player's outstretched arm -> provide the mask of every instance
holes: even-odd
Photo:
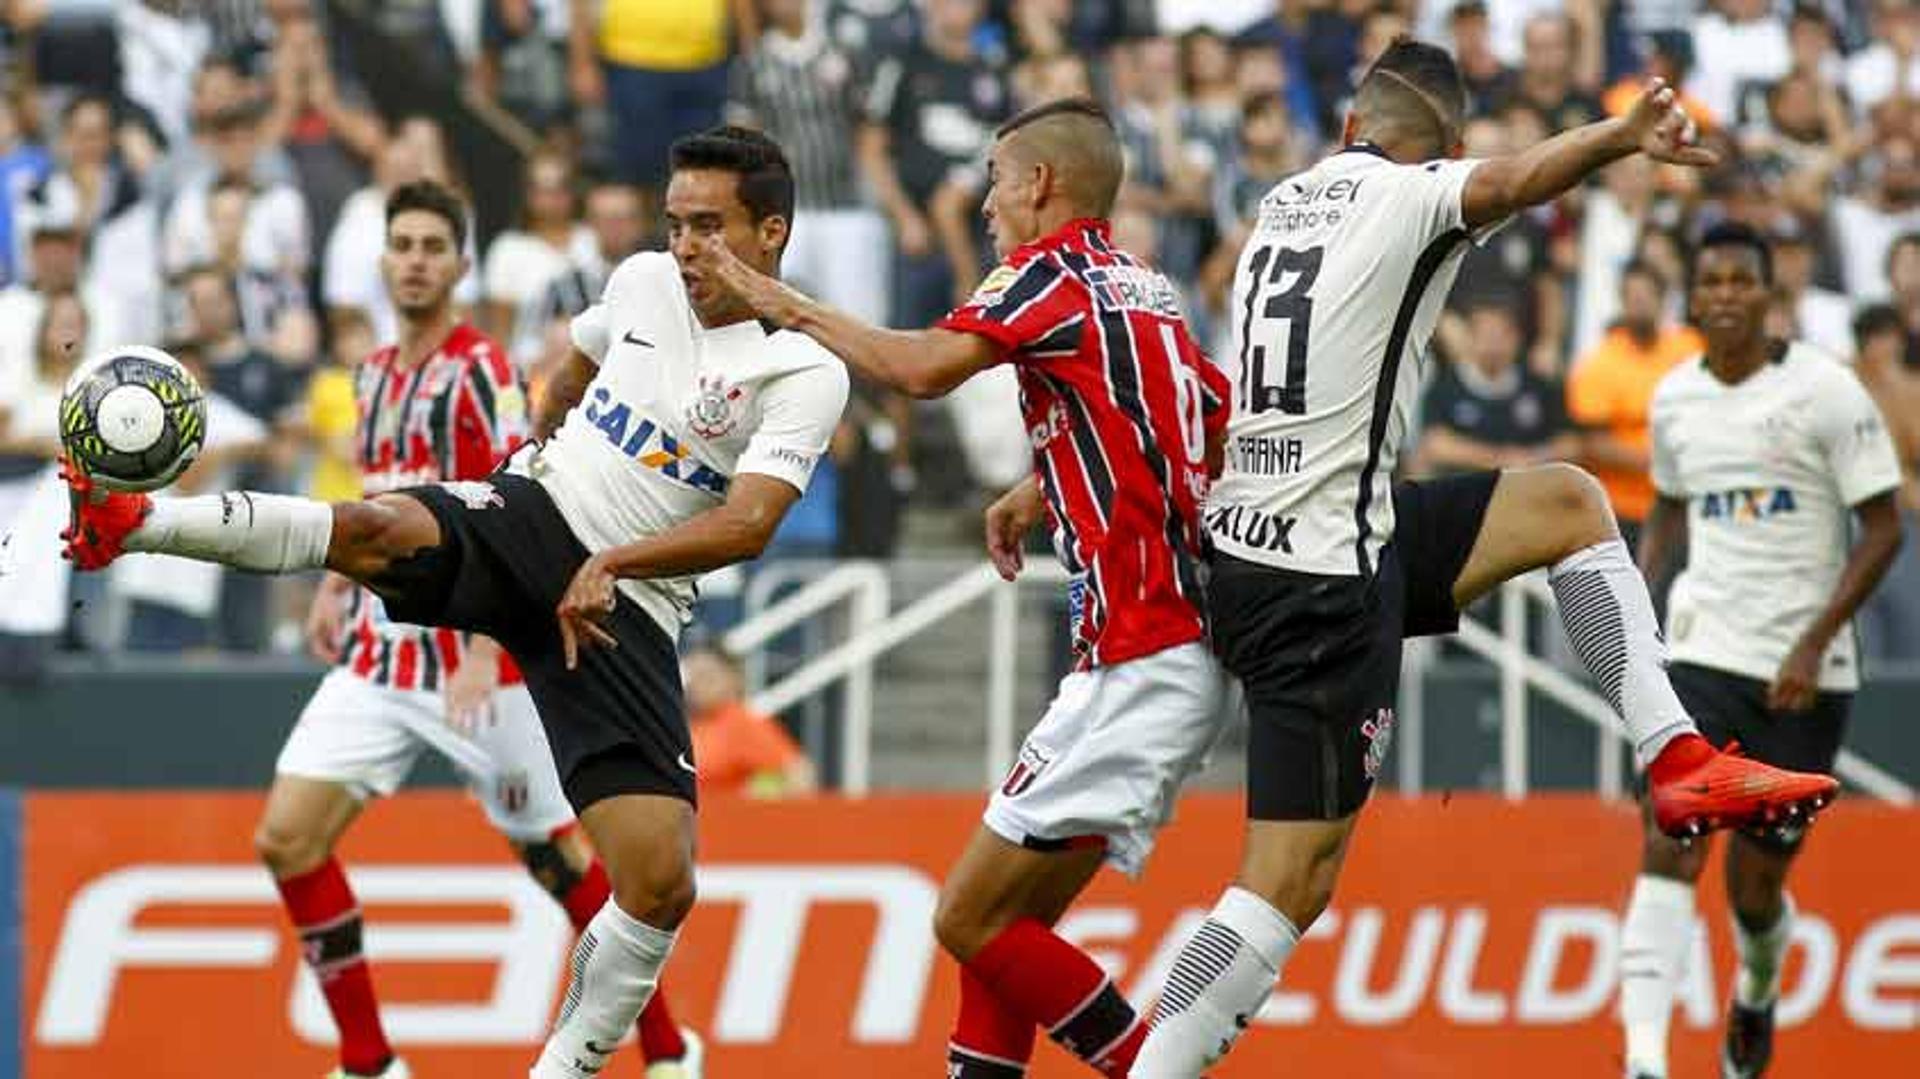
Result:
[[[814,338],[863,377],[921,399],[941,397],[1001,359],[998,346],[981,336],[942,329],[904,331],[875,327],[819,301],[742,263],[717,237],[701,250],[698,265],[764,318]]]
[[[613,638],[598,624],[614,609],[616,580],[690,576],[756,558],[767,546],[788,510],[800,496],[800,490],[783,479],[745,471],[735,476],[724,504],[694,516],[665,531],[636,542],[598,552],[581,565],[557,609],[568,669],[574,668],[580,644],[614,645]]]
[[[1680,105],[1675,91],[1659,79],[1651,80],[1627,115],[1595,122],[1559,134],[1515,155],[1483,161],[1470,174],[1462,194],[1462,216],[1468,228],[1479,228],[1558,197],[1606,165],[1640,151],[1660,161],[1692,167],[1707,167],[1718,163],[1718,154],[1694,143],[1695,128]]]

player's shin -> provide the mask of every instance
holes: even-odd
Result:
[[[250,492],[231,492],[219,494],[155,500],[148,518],[126,538],[127,551],[164,553],[261,572],[275,573],[324,567],[333,527],[333,508],[326,503],[305,498]]]
[[[1621,987],[1621,1017],[1625,1032],[1628,1074],[1666,1077],[1668,1031],[1675,995],[1693,933],[1695,896],[1693,884],[1643,872],[1637,879],[1622,926],[1620,967]]]
[[[966,963],[966,970],[1010,1012],[1047,1031],[1051,1039],[1107,1076],[1127,1076],[1144,1035],[1144,1026],[1102,968],[1091,958],[1035,919],[1023,918],[1004,928]]]
[[[565,1002],[554,1029],[531,1073],[532,1079],[583,1079],[601,1072],[622,1036],[634,1023],[658,986],[661,969],[672,949],[677,934],[650,926],[627,914],[609,898],[581,935],[573,952],[570,982]]]
[[[1036,1025],[1007,1007],[984,981],[964,966],[961,970],[961,998],[958,1015],[949,1045],[947,1074],[950,1079],[1017,1079],[1024,1075],[1036,1041]]]
[[[379,1075],[394,1056],[382,1028],[369,968],[362,949],[362,920],[359,906],[338,861],[330,859],[321,866],[299,876],[277,881],[285,906],[301,940],[303,954],[313,969],[340,1034],[341,1067],[348,1075]]]
[[[1751,927],[1736,913],[1732,920],[1740,970],[1735,985],[1735,999],[1740,1005],[1752,1009],[1770,1008],[1778,998],[1781,986],[1783,959],[1791,937],[1796,911],[1790,895],[1783,895],[1780,913],[1770,926]]]
[[[1130,1074],[1139,1079],[1196,1079],[1207,1066],[1224,1056],[1245,1026],[1265,1003],[1301,934],[1288,917],[1255,894],[1237,887],[1229,888],[1177,956],[1153,1016],[1151,1030]]]
[[[1614,539],[1592,545],[1555,563],[1548,574],[1567,636],[1582,661],[1624,723],[1642,770],[1676,737],[1695,732],[1695,726],[1672,689],[1665,670],[1667,652],[1647,587],[1622,540]]]

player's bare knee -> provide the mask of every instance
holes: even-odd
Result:
[[[254,844],[256,855],[276,879],[283,880],[302,875],[322,865],[332,853],[324,838],[316,833],[270,821],[264,821],[255,829]]]
[[[1601,542],[1618,537],[1618,528],[1605,490],[1596,477],[1581,467],[1565,463],[1550,463],[1533,471],[1537,478],[1537,520],[1554,522],[1568,554]]]
[[[334,524],[329,550],[329,567],[348,576],[361,579],[377,574],[391,559],[390,545],[393,539],[399,515],[394,508],[376,500],[341,504],[334,506]]]
[[[980,950],[998,927],[992,924],[991,912],[963,888],[955,888],[950,882],[940,893],[933,916],[933,930],[935,938],[946,952],[960,962],[966,962]]]
[[[616,876],[612,883],[614,900],[624,913],[662,930],[676,928],[692,910],[696,899],[696,885],[690,867],[650,866],[639,872],[632,872]]]

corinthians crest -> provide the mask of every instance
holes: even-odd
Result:
[[[737,385],[729,385],[722,376],[701,376],[698,391],[687,407],[687,417],[690,429],[701,437],[711,439],[721,437],[731,431],[739,419],[745,390]]]

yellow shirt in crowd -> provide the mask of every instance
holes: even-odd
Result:
[[[326,502],[356,501],[362,497],[361,479],[350,453],[343,457],[335,449],[344,438],[349,445],[358,423],[358,410],[353,376],[344,369],[328,366],[317,370],[309,382],[307,401],[307,418],[314,442],[318,446],[311,478],[309,496]]]
[[[728,0],[605,0],[601,9],[598,38],[600,55],[607,61],[620,66],[669,71],[690,71],[710,67],[726,58],[728,43]]]
[[[1599,344],[1572,367],[1567,384],[1568,413],[1573,422],[1585,428],[1602,429],[1627,446],[1651,452],[1651,436],[1648,424],[1651,401],[1660,379],[1678,363],[1704,351],[1704,339],[1692,327],[1670,327],[1661,330],[1647,347],[1622,328],[1612,329]],[[1627,470],[1595,467],[1594,472],[1606,489],[1617,517],[1630,522],[1643,522],[1651,509],[1655,494],[1647,469]]]

